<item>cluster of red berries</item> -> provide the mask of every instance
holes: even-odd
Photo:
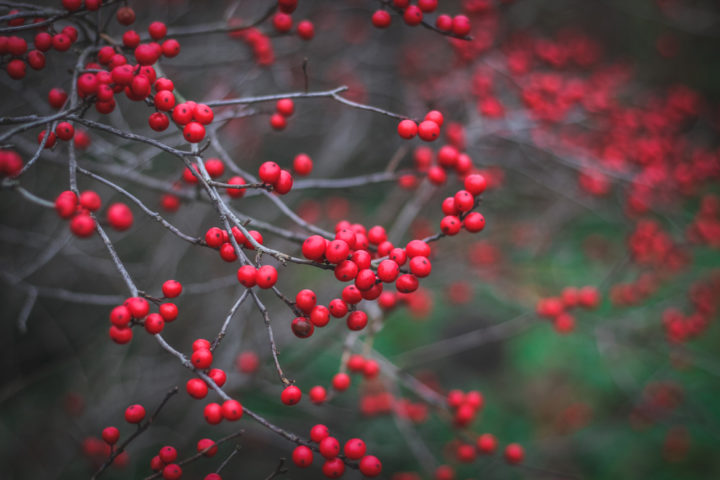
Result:
[[[574,308],[579,307],[587,309],[596,309],[600,302],[600,295],[597,289],[592,286],[586,286],[581,288],[571,287],[567,287],[563,289],[560,297],[555,297],[543,298],[538,301],[536,308],[537,315],[546,318],[552,319],[554,327],[558,333],[569,333],[573,331],[575,324],[575,317],[569,313]]]
[[[714,194],[709,194],[702,197],[699,209],[692,223],[688,226],[688,230],[686,235],[690,241],[707,245],[713,248],[720,248],[720,198]],[[0,156],[0,171],[1,169],[2,161]]]
[[[370,359],[366,359],[360,355],[354,354],[349,357],[347,365],[348,370],[352,373],[362,373],[366,379],[371,379],[377,377],[380,372],[380,365],[375,361]],[[347,373],[339,372],[333,376],[331,382],[332,388],[338,392],[346,391],[351,385],[351,378]],[[316,385],[310,389],[309,394],[311,401],[316,404],[321,404],[325,402],[327,398],[327,391],[324,386]]]
[[[423,141],[430,142],[436,140],[440,134],[440,129],[444,121],[442,113],[436,110],[434,110],[427,113],[423,121],[418,124],[414,120],[408,119],[401,120],[398,125],[397,130],[400,137],[406,139],[413,139],[417,134]]]
[[[280,195],[288,194],[291,190],[293,185],[293,178],[290,172],[281,168],[276,162],[268,161],[261,164],[258,171],[258,176],[262,182],[272,187],[273,191]]]
[[[109,331],[110,339],[119,344],[126,344],[133,338],[132,327],[142,324],[149,334],[154,335],[159,333],[164,329],[165,323],[173,322],[178,317],[178,308],[174,303],[170,302],[161,303],[158,308],[158,313],[150,313],[150,303],[142,297],[130,297],[121,305],[114,307],[110,314],[111,327]],[[181,284],[173,280],[169,280],[163,284],[163,291],[167,299],[178,296],[182,290]]]
[[[236,26],[240,28],[239,30],[229,31],[229,37],[243,41],[252,49],[255,61],[260,66],[268,66],[273,64],[275,60],[274,51],[270,37],[257,28],[245,28],[243,20],[235,17],[228,20],[228,25],[232,27]]]
[[[453,420],[454,424],[460,427],[464,427],[470,425],[475,419],[477,415],[484,405],[484,397],[479,391],[473,391],[465,392],[456,389],[448,392],[447,398],[447,402],[454,415]]]
[[[451,446],[455,454],[456,459],[462,463],[470,463],[474,461],[478,454],[483,455],[494,454],[497,448],[498,442],[494,435],[490,434],[483,434],[476,438],[475,443],[459,442],[454,442]],[[509,443],[504,450],[504,457],[506,462],[511,465],[516,465],[522,463],[524,456],[524,448],[520,445],[516,443]],[[454,480],[456,477],[455,469],[449,465],[441,465],[434,471],[433,480]]]
[[[283,131],[287,126],[287,120],[293,115],[295,110],[293,99],[284,98],[286,99],[281,99],[276,102],[276,111],[270,116],[270,126],[277,131]]]
[[[64,121],[58,123],[53,131],[51,131],[46,140],[45,137],[48,131],[42,130],[38,135],[37,140],[39,145],[44,142],[44,149],[50,149],[54,147],[58,138],[64,141],[69,141],[73,139],[75,135],[75,130],[73,125],[68,122]]]
[[[293,20],[291,14],[297,9],[297,0],[278,0],[278,12],[273,15],[272,24],[276,32],[283,34],[291,32],[293,27]],[[296,27],[296,32],[299,37],[304,40],[311,40],[314,36],[315,32],[313,23],[307,20],[301,20]]]
[[[181,478],[182,474],[182,469],[177,461],[178,453],[176,449],[169,445],[165,445],[158,452],[151,460],[150,465],[151,469],[156,472],[161,472],[162,477],[166,480],[175,480]],[[197,443],[197,452],[207,457],[213,457],[217,452],[218,448],[214,441],[210,439],[204,438]],[[204,477],[204,480],[222,480],[222,477],[216,473],[210,473]]]
[[[15,177],[22,171],[23,163],[21,156],[16,152],[12,150],[0,150],[0,177]]]
[[[662,323],[669,341],[675,343],[679,343],[690,340],[703,334],[711,323],[714,314],[718,309],[718,299],[716,294],[720,285],[720,273],[715,271],[709,277],[695,283],[691,287],[688,293],[689,300],[693,308],[692,312],[685,314],[677,308],[667,308],[662,315]]]
[[[203,162],[206,170],[211,179],[218,179],[225,173],[225,166],[221,159],[215,158],[209,158]],[[198,165],[193,165],[191,169],[186,167],[183,171],[182,176],[182,180],[189,185],[195,185],[199,183],[200,171]],[[241,197],[245,194],[245,189],[228,189],[228,195],[232,197]],[[246,182],[240,177],[233,177],[227,182],[231,184],[244,185]]]
[[[325,461],[322,467],[323,474],[328,478],[340,478],[345,471],[345,464],[340,456],[341,452],[341,447],[338,439],[330,435],[329,429],[325,425],[317,424],[310,429],[310,440],[317,444],[317,449]],[[377,477],[382,471],[382,465],[379,459],[372,455],[366,455],[367,448],[365,442],[359,438],[353,438],[344,443],[342,450],[345,459],[353,461],[359,460],[358,466],[361,473],[367,477]],[[306,468],[312,464],[314,456],[313,451],[308,445],[298,445],[292,453],[292,459],[297,467]]]
[[[411,4],[411,0],[392,0],[390,6],[399,13],[401,14],[405,23],[410,26],[415,26],[421,24],[424,20],[425,15],[435,12],[438,6],[438,0],[417,0],[416,4]],[[463,37],[469,34],[471,29],[470,21],[468,17],[464,15],[457,15],[453,17],[446,14],[439,14],[435,20],[435,27],[442,32],[449,33],[459,37]],[[391,23],[392,18],[390,13],[385,10],[376,10],[372,16],[372,22],[375,27],[380,28],[387,28]]]
[[[55,200],[55,210],[61,218],[70,220],[70,231],[79,238],[87,238],[95,232],[96,222],[89,212],[95,212],[101,208],[101,197],[90,189],[81,193],[79,197],[73,191],[62,191]],[[131,227],[133,222],[133,213],[125,203],[117,202],[109,206],[106,212],[106,220],[111,227],[118,231],[124,231]]]
[[[230,240],[228,233],[224,230],[217,227],[212,227],[206,232],[205,237],[206,244],[210,247],[218,249],[221,258],[227,262],[233,262],[237,260],[237,255],[233,245]],[[238,227],[232,227],[231,231],[234,238],[240,247],[247,248],[251,250],[256,249],[251,242],[242,232]],[[249,234],[255,242],[261,245],[263,244],[263,238],[259,231],[251,230]]]
[[[72,26],[66,26],[59,32],[52,34],[48,32],[48,25],[37,26],[38,31],[33,40],[34,49],[28,51],[28,41],[19,36],[0,36],[0,56],[8,55],[6,62],[6,70],[11,79],[23,79],[26,75],[26,66],[28,65],[35,70],[42,70],[46,64],[45,54],[52,49],[61,52],[67,51],[78,39],[78,30]],[[10,27],[25,25],[25,18],[17,17],[7,21]],[[43,22],[45,19],[38,17],[32,19],[34,23]],[[12,9],[7,15],[13,15],[20,12]]]

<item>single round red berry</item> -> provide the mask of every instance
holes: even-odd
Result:
[[[401,121],[398,125],[397,131],[401,138],[407,139],[411,139],[417,135],[418,131],[418,125],[413,121],[409,119],[406,119]]]
[[[322,471],[325,476],[332,479],[336,478],[340,478],[343,474],[345,470],[345,465],[340,458],[332,458],[325,461],[322,467]]]
[[[229,399],[224,402],[221,407],[222,411],[223,418],[230,421],[235,421],[241,418],[243,414],[243,409],[241,403],[233,399]]]
[[[293,463],[300,468],[304,468],[308,467],[312,464],[313,458],[313,454],[312,450],[308,447],[303,445],[299,445],[293,450],[292,457]]]
[[[276,268],[270,265],[262,265],[257,271],[256,278],[256,282],[259,287],[264,289],[268,289],[274,286],[278,278],[278,274]]]
[[[117,428],[113,426],[110,426],[103,429],[102,433],[102,437],[105,442],[109,445],[114,445],[119,440],[120,434]]]
[[[382,471],[382,465],[380,461],[376,456],[368,455],[363,457],[360,461],[359,466],[360,472],[367,477],[375,477],[379,475]]]
[[[297,386],[291,385],[285,388],[281,394],[281,400],[283,404],[288,405],[294,405],[300,402],[302,395],[301,390]]]
[[[204,409],[204,417],[207,422],[212,425],[218,424],[222,421],[223,417],[222,408],[218,403],[211,403],[206,405]]]
[[[373,13],[372,17],[372,21],[373,25],[377,28],[383,29],[389,27],[392,19],[391,14],[384,10],[378,10]]]
[[[187,381],[186,386],[186,390],[188,394],[192,397],[196,399],[200,399],[205,398],[208,392],[208,387],[206,383],[202,379],[194,378]]]
[[[106,213],[107,220],[111,227],[118,231],[124,231],[130,228],[133,223],[133,215],[131,210],[126,204],[118,202],[118,203],[111,204]]]
[[[175,280],[168,280],[162,284],[162,290],[165,297],[170,298],[174,298],[178,296],[182,293],[182,284]]]
[[[152,313],[147,316],[144,322],[144,327],[147,332],[154,335],[160,333],[164,329],[165,321],[161,315],[157,313]]]
[[[125,420],[129,423],[135,423],[133,424],[140,423],[144,419],[146,412],[143,406],[138,404],[134,404],[129,406],[125,411]]]
[[[366,451],[366,446],[365,442],[361,439],[357,438],[352,438],[346,442],[343,448],[343,451],[346,457],[352,460],[356,460],[361,459],[365,455]]]
[[[325,388],[318,385],[311,388],[309,392],[310,401],[316,404],[321,404],[325,401],[327,396],[327,392]]]
[[[199,349],[193,352],[191,356],[191,362],[196,368],[201,369],[205,369],[209,368],[212,363],[213,357],[212,352],[208,349]]]
[[[334,458],[338,456],[340,452],[340,445],[338,440],[335,437],[329,436],[319,442],[319,450],[322,456],[328,459]]]

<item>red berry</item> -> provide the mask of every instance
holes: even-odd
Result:
[[[466,177],[464,181],[464,185],[465,189],[475,196],[479,195],[484,192],[487,186],[487,182],[484,176],[479,174],[471,174]]]
[[[78,213],[71,219],[70,224],[70,229],[73,234],[78,237],[83,238],[91,237],[94,232],[96,227],[96,223],[94,219],[89,215],[84,213]]]
[[[223,175],[225,168],[223,163],[220,159],[216,158],[211,158],[205,161],[205,166],[206,170],[211,178],[217,178]]]
[[[522,462],[524,457],[524,451],[523,447],[516,443],[512,443],[506,446],[504,454],[507,463],[512,464],[518,464]]]
[[[463,225],[469,232],[473,233],[478,232],[483,230],[485,226],[485,219],[483,215],[477,212],[472,212],[467,215],[463,221]]]
[[[329,310],[332,316],[336,318],[340,318],[344,317],[347,313],[348,309],[347,304],[341,299],[333,299],[329,304]]]
[[[418,125],[418,136],[423,140],[428,142],[436,140],[439,136],[440,132],[440,128],[438,124],[431,120],[425,120]]]
[[[212,363],[213,357],[212,352],[208,349],[198,349],[193,352],[191,356],[191,362],[196,368],[201,369],[205,369],[209,368]]]
[[[285,33],[289,32],[292,28],[292,18],[290,15],[280,12],[279,12],[274,15],[272,20],[273,26],[277,31],[281,33]]]
[[[182,293],[182,284],[175,280],[168,280],[163,283],[162,287],[163,295],[167,298],[174,298],[178,296]]]
[[[231,198],[240,198],[245,195],[246,189],[228,188],[227,187],[226,192]],[[227,183],[231,185],[245,185],[246,181],[241,177],[237,176],[234,176],[229,179]]]
[[[218,387],[221,387],[225,384],[227,377],[226,373],[222,369],[214,368],[209,370],[208,375]]]
[[[235,421],[241,418],[243,414],[243,410],[242,405],[238,401],[231,399],[224,401],[221,408],[222,412],[223,418],[230,421]]]
[[[360,472],[367,477],[375,477],[379,475],[382,471],[382,465],[380,461],[376,456],[368,455],[363,457],[360,461],[359,466]]]
[[[309,392],[310,401],[316,404],[322,404],[326,399],[327,393],[324,387],[318,385],[311,388]]]
[[[367,325],[368,319],[366,313],[358,310],[351,312],[346,321],[349,329],[355,331],[361,330]]]
[[[162,475],[165,480],[175,480],[179,479],[182,475],[182,470],[180,466],[176,464],[169,464],[164,467],[162,471]]]
[[[164,37],[167,33],[167,26],[162,22],[156,21],[149,24],[148,31],[150,35],[154,40],[158,40]]]
[[[311,449],[303,445],[298,445],[294,450],[292,454],[292,459],[296,466],[303,468],[309,467],[312,463],[313,459],[313,454]]]
[[[188,394],[192,397],[196,399],[202,399],[207,395],[208,391],[208,387],[206,383],[202,379],[194,378],[187,381],[186,386],[186,390]]]
[[[311,159],[308,155],[303,153],[296,155],[293,161],[293,169],[297,175],[301,176],[305,176],[310,174],[313,167],[313,163]]]
[[[406,119],[401,121],[398,125],[397,131],[401,138],[408,139],[412,139],[418,132],[418,125],[413,121],[409,119]]]
[[[361,459],[365,455],[366,451],[366,447],[365,443],[362,439],[354,438],[347,441],[344,446],[343,451],[346,457],[352,460],[356,460]]]
[[[197,448],[198,452],[204,452],[203,455],[207,457],[212,457],[218,452],[218,448],[214,441],[205,437],[204,439],[199,440],[197,444]]]
[[[494,435],[490,434],[483,434],[478,437],[476,441],[476,445],[478,450],[481,454],[493,454],[497,447],[497,441]]]
[[[304,313],[308,314],[312,311],[316,304],[317,300],[315,293],[311,290],[307,289],[302,289],[296,296],[296,306]]]
[[[277,281],[278,275],[276,268],[270,265],[265,265],[260,267],[257,271],[256,280],[257,285],[261,288],[266,289],[273,287]]]
[[[377,271],[377,275],[382,281],[387,283],[395,281],[399,273],[399,265],[395,261],[390,259],[386,259],[381,262],[378,266]]]
[[[291,385],[285,388],[281,394],[281,400],[283,404],[288,405],[293,405],[297,404],[301,400],[302,394],[301,390],[297,386]]]
[[[206,405],[204,409],[204,418],[209,424],[214,425],[218,424],[222,421],[223,417],[222,408],[218,403],[211,403]]]
[[[329,262],[337,264],[347,259],[350,253],[350,248],[346,242],[342,240],[333,240],[328,243],[325,252],[325,257]]]
[[[343,474],[345,470],[345,465],[340,458],[332,458],[325,461],[322,467],[322,471],[325,476],[332,479],[336,478],[340,478]]]
[[[399,292],[404,293],[410,293],[418,289],[419,283],[417,279],[414,275],[408,274],[402,274],[396,281],[396,287]]]
[[[328,428],[324,425],[320,424],[316,424],[311,428],[310,433],[310,437],[312,441],[318,443],[329,436],[329,432]]]
[[[165,321],[161,315],[157,313],[152,313],[147,316],[144,323],[144,327],[147,332],[154,335],[159,333],[163,330]]]
[[[124,304],[128,309],[133,318],[137,319],[141,319],[147,316],[149,312],[149,303],[144,298],[138,297],[131,297],[126,300]]]
[[[178,317],[178,309],[176,305],[172,303],[162,303],[159,308],[159,313],[167,323],[174,321]]]
[[[312,235],[306,239],[303,243],[302,248],[302,252],[305,257],[311,260],[320,261],[323,257],[325,253],[326,247],[326,240],[322,237],[318,235]]]
[[[406,249],[407,256],[411,258],[417,256],[423,256],[429,258],[431,253],[430,246],[425,242],[421,240],[411,240],[406,246],[405,251]]]
[[[257,281],[257,270],[254,266],[250,265],[244,265],[237,270],[237,276],[239,283],[243,285],[248,288],[251,288],[256,285]]]
[[[177,457],[177,451],[174,447],[170,446],[165,446],[160,449],[158,455],[165,464],[169,464],[173,462]]]
[[[102,433],[102,437],[105,442],[109,445],[114,445],[119,440],[120,434],[117,428],[113,426],[110,426],[103,429]]]
[[[334,458],[338,456],[340,452],[340,445],[338,440],[335,437],[329,436],[319,441],[319,450],[322,456],[328,459]]]
[[[373,13],[372,18],[372,22],[375,27],[380,29],[387,28],[391,23],[392,17],[387,11],[383,10],[378,10]]]
[[[183,129],[183,135],[186,140],[191,143],[197,143],[201,141],[205,136],[205,127],[201,123],[192,121],[188,123]]]
[[[286,128],[287,124],[286,117],[278,113],[276,113],[271,116],[270,121],[271,128],[277,131],[280,131]]]
[[[419,7],[415,5],[409,5],[405,10],[403,14],[403,18],[406,24],[411,26],[415,26],[421,23],[423,19],[423,14]]]
[[[146,413],[144,407],[138,404],[134,404],[129,406],[125,411],[125,420],[129,423],[135,423],[133,424],[140,423],[144,418]]]
[[[211,108],[204,104],[197,104],[193,111],[193,119],[198,122],[204,125],[210,124],[214,118],[214,114]]]
[[[133,214],[129,207],[123,203],[115,203],[109,207],[106,213],[107,220],[111,227],[119,231],[124,231],[130,228],[133,223]]]
[[[465,36],[469,34],[471,30],[471,26],[469,18],[464,15],[456,15],[452,20],[452,31],[454,35],[461,36]]]
[[[328,308],[322,305],[316,305],[310,313],[310,320],[314,326],[319,327],[323,327],[329,323],[329,312]]]
[[[61,218],[66,219],[71,218],[75,213],[77,208],[78,202],[77,197],[74,192],[70,191],[64,191],[56,198],[55,203],[55,208],[58,214]]]
[[[282,169],[279,178],[274,186],[274,192],[280,195],[284,195],[291,191],[293,184],[293,180],[292,176],[289,171]]]
[[[263,163],[260,167],[258,171],[258,176],[263,182],[271,185],[276,183],[280,177],[281,169],[278,164],[274,162],[269,161]]]
[[[94,211],[98,210],[101,206],[101,199],[99,195],[95,192],[91,190],[81,192],[79,199],[79,202],[81,206],[90,211]]]
[[[314,36],[315,32],[313,23],[307,20],[302,20],[304,21],[299,22],[297,26],[297,30],[298,36],[304,40],[311,40]]]

